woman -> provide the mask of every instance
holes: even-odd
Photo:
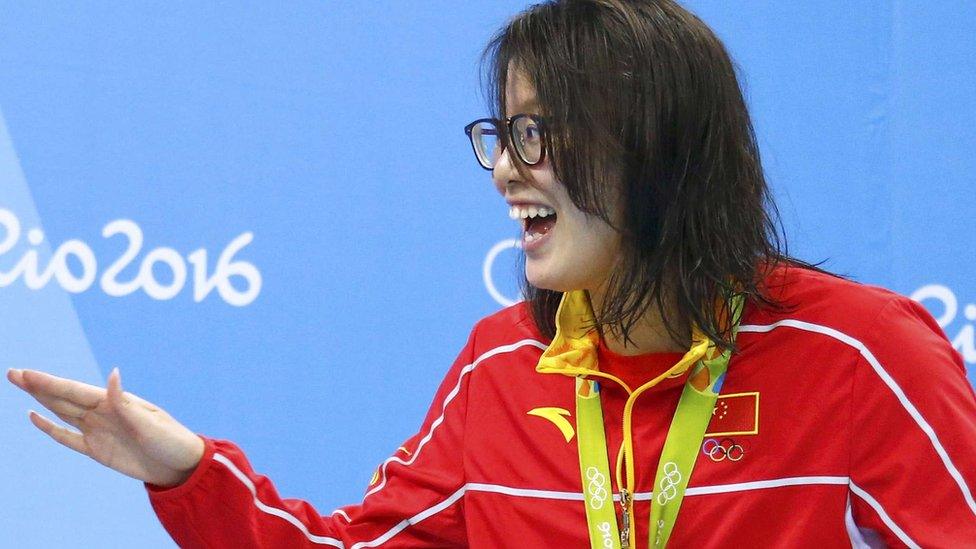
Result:
[[[925,310],[905,297],[831,276],[780,253],[754,135],[731,62],[718,38],[694,16],[668,0],[567,0],[542,3],[512,19],[487,48],[497,115],[466,126],[476,155],[523,229],[527,301],[480,321],[445,379],[419,432],[379,467],[362,503],[322,516],[305,502],[281,499],[267,479],[255,473],[235,444],[197,436],[157,407],[123,390],[116,370],[102,389],[32,371],[10,371],[7,377],[80,433],[31,413],[31,422],[59,442],[146,483],[152,505],[175,541],[186,547],[319,546],[641,547],[742,545],[751,546],[963,546],[976,542],[976,461],[970,441],[976,437],[976,402],[959,358]]]

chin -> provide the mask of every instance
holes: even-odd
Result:
[[[576,284],[574,280],[563,273],[556,272],[527,264],[526,267],[526,280],[535,288],[560,292],[566,292],[582,288],[582,285]]]
[[[558,285],[557,281],[553,281],[551,277],[546,275],[545,273],[541,273],[527,265],[525,275],[529,284],[536,288],[546,290],[563,291],[558,289]],[[554,283],[556,283],[556,287],[554,287]]]

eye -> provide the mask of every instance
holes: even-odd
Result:
[[[530,119],[526,118],[519,121],[516,127],[519,138],[519,140],[525,144],[536,144],[542,137],[541,130],[537,124]]]

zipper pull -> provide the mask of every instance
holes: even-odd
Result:
[[[630,519],[629,512],[631,504],[631,497],[629,491],[625,488],[621,490],[620,497],[620,501],[622,512],[622,526],[620,531],[621,545],[622,549],[629,549],[630,529]]]

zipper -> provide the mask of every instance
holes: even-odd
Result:
[[[620,533],[622,549],[629,549],[630,543],[631,524],[632,488],[630,478],[626,475],[627,465],[634,456],[628,455],[626,438],[628,418],[626,411],[627,406],[626,402],[622,419],[621,446],[622,459],[616,464],[617,470],[615,471],[620,491],[620,501],[622,512],[621,529]],[[633,391],[625,383],[619,382],[627,392],[627,402],[629,403],[633,395]],[[620,484],[621,476],[624,483]],[[624,471],[618,470],[622,467]]]
[[[620,504],[622,512],[620,533],[621,549],[629,549],[630,545],[631,526],[631,509],[633,502],[629,479],[626,474],[626,464],[633,457],[628,455],[626,442],[627,418],[625,413],[623,418],[623,428],[621,432],[622,437],[620,451],[622,455],[615,465],[615,471],[620,493]],[[628,394],[628,402],[633,395],[631,388],[623,381],[613,376],[605,376],[620,385]]]
[[[621,549],[628,549],[630,540],[630,507],[632,503],[630,492],[625,488],[621,488],[620,501],[622,512],[622,526],[620,531],[621,545]]]

